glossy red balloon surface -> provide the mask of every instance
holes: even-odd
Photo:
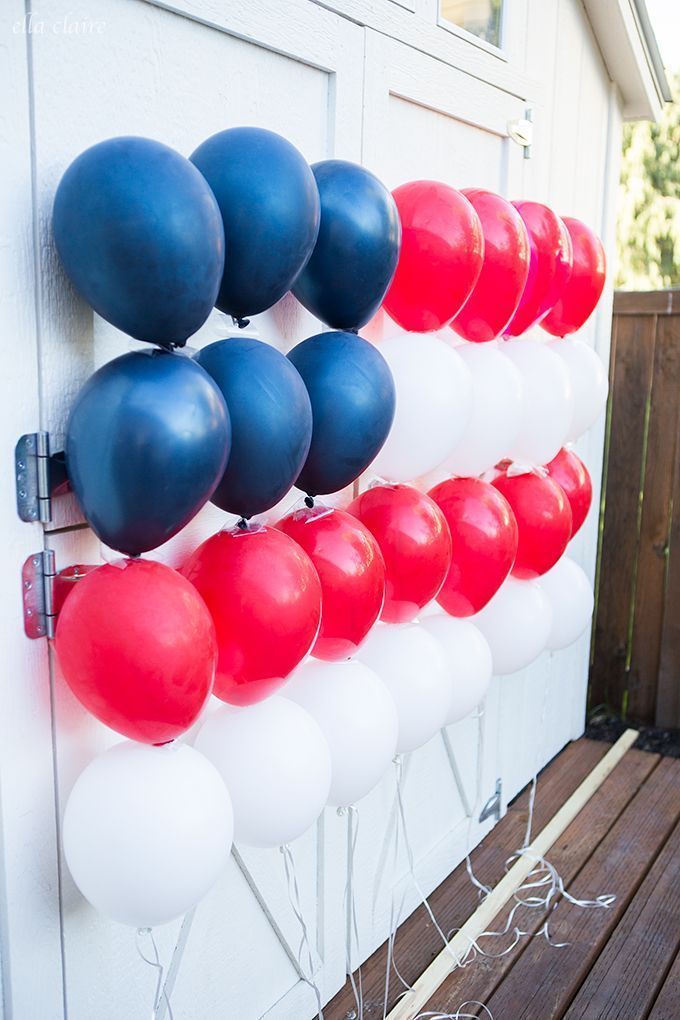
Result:
[[[571,274],[562,291],[559,299],[540,325],[553,336],[562,337],[578,330],[584,325],[594,310],[601,296],[606,276],[606,260],[603,246],[597,235],[585,224],[578,219],[565,217],[564,222],[570,235],[573,253],[573,266]]]
[[[530,254],[528,233],[521,217],[512,204],[497,194],[481,189],[467,189],[462,192],[473,206],[480,219],[484,238],[484,254],[481,272],[470,296],[450,326],[464,339],[474,342],[487,342],[501,335],[514,315],[525,287],[529,271]]]
[[[561,296],[572,271],[572,252],[570,235],[563,221],[548,207],[540,203],[527,201],[513,202],[524,222],[528,232],[530,249],[530,266],[526,284],[516,312],[505,332],[510,336],[518,336],[543,319]]]
[[[503,494],[511,507],[517,522],[518,534],[517,554],[512,572],[518,579],[531,579],[546,573],[560,558],[565,550],[571,534],[572,520],[569,502],[563,490],[554,480],[541,474],[531,473],[511,476],[504,472],[491,483]]]
[[[450,322],[470,295],[481,271],[483,255],[483,236],[480,221],[470,202],[458,191],[442,183],[431,181],[418,181],[402,185],[392,192],[401,218],[402,243],[396,272],[383,303],[390,316],[405,330],[420,332],[435,331]]]
[[[451,560],[451,538],[448,526],[440,509],[429,497],[409,485],[378,485],[359,495],[348,508],[369,530],[379,545],[385,564],[385,599],[381,615],[383,622],[401,623],[413,620],[421,609],[437,595],[449,571]]]
[[[235,705],[250,705],[274,693],[308,653],[316,637],[321,615],[321,587],[314,567],[305,552],[285,535],[271,527],[255,526],[242,530],[236,528],[220,532],[207,540],[193,553],[183,568],[183,572],[203,596],[214,620],[217,634],[218,659],[214,693],[222,700]]]
[[[352,515],[342,510],[316,506],[295,511],[282,519],[277,526],[300,545],[308,554],[318,573],[321,582],[322,600],[321,627],[311,655],[332,662],[347,658],[354,654],[380,615],[385,593],[385,568],[378,544],[366,527]]]
[[[452,544],[451,568],[436,600],[451,616],[467,617],[481,610],[498,590],[513,566],[518,544],[517,525],[507,500],[492,485],[478,478],[451,478],[434,487],[429,494],[441,509],[451,532]]]
[[[63,675],[78,700],[103,723],[130,739],[152,744],[165,743],[181,735],[196,721],[212,690],[217,654],[215,630],[205,603],[184,577],[166,565],[148,560],[134,559],[103,565],[91,571],[74,585],[59,614],[54,645]]]
[[[572,537],[578,532],[587,517],[592,501],[592,482],[588,470],[583,462],[573,451],[563,448],[551,462],[546,466],[549,476],[558,483],[565,493],[570,504],[572,515],[572,526],[571,533]]]

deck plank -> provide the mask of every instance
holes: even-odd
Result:
[[[676,1020],[680,1012],[680,954],[678,954],[674,961],[649,1015],[648,1020]]]

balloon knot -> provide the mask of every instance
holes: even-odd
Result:
[[[247,530],[249,525],[248,524],[248,519],[245,517],[241,517],[237,523],[237,527],[242,530]]]
[[[234,324],[238,326],[239,329],[243,329],[247,327],[250,323],[250,319],[245,318],[238,316],[232,316],[232,320]]]
[[[306,495],[304,501],[306,506],[311,509],[315,507],[314,497],[310,495]]]
[[[354,327],[347,329],[347,332],[351,333],[355,335],[358,335],[358,328]]]

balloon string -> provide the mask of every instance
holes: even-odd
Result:
[[[317,1014],[319,1020],[323,1020],[323,1014],[321,992],[314,978],[314,964],[308,930],[302,910],[300,893],[295,863],[291,848],[287,843],[279,847],[283,858],[289,902],[300,927],[301,937],[297,952],[299,971],[303,980],[313,989],[317,1003]],[[305,975],[302,959],[304,952],[306,956],[309,976]]]
[[[428,1011],[419,1013],[414,1020],[469,1020],[478,1020],[479,1014],[474,1014],[463,1011],[466,1007],[474,1005],[480,1007],[491,1020],[493,1020],[493,1016],[489,1008],[483,1003],[477,1000],[465,1000],[454,1013],[448,1013],[436,1011]]]
[[[352,806],[346,809],[340,807],[337,812],[340,816],[344,815],[346,810],[348,815],[348,857],[347,878],[344,895],[344,904],[347,916],[346,953],[346,967],[355,1001],[357,1012],[357,1020],[363,1020],[364,1012],[361,964],[357,966],[357,978],[353,977],[352,958],[353,939],[356,947],[357,955],[360,961],[359,944],[359,934],[354,883],[356,850],[359,826],[359,816],[357,808]]]
[[[151,1020],[156,1020],[163,998],[165,1001],[169,1020],[173,1020],[173,1014],[169,997],[163,983],[164,973],[164,968],[160,961],[159,952],[151,927],[136,929],[135,942],[137,952],[142,961],[157,971],[157,979],[151,1014]],[[141,948],[140,940],[145,937],[149,939],[153,957],[149,958]]]

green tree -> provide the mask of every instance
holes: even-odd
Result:
[[[623,156],[619,197],[619,212],[617,224],[617,264],[616,286],[630,290],[654,290],[680,286],[680,74],[676,74],[672,82],[674,102],[667,105],[658,123],[638,122],[624,127]]]

